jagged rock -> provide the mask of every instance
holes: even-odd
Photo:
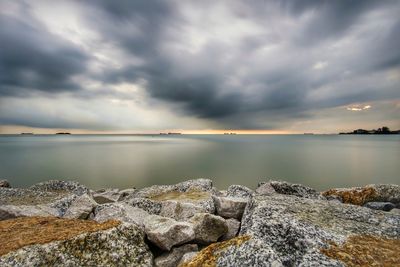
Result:
[[[119,201],[121,201],[128,200],[131,196],[136,190],[135,188],[128,188],[126,189],[124,189],[120,191],[119,190],[120,196],[118,200]]]
[[[237,220],[233,218],[229,218],[231,219],[226,219],[226,221],[228,229],[227,233],[225,234],[221,237],[221,241],[225,241],[234,238],[238,234],[240,227],[240,221]]]
[[[195,234],[195,241],[202,244],[208,244],[216,241],[222,236],[227,233],[228,229],[227,223],[222,217],[214,215],[207,213],[199,213],[190,218],[190,223],[192,223]]]
[[[151,200],[146,198],[132,198],[132,199],[125,201],[125,202],[134,207],[136,207],[144,210],[151,214],[155,215],[159,215],[161,211],[161,203],[156,201]]]
[[[144,221],[146,221],[150,215],[145,211],[139,208],[133,207],[127,204],[128,203],[119,202],[117,203],[108,203],[99,205],[94,209],[93,220],[100,222],[104,222],[111,219],[114,219],[129,223],[133,223],[141,227],[144,227]]]
[[[400,215],[400,209],[396,208],[393,209],[389,212],[396,215]]]
[[[19,217],[34,216],[58,216],[58,211],[45,205],[38,205],[34,206],[24,205],[0,205],[0,221],[3,220],[11,219]]]
[[[336,188],[328,190],[322,193],[326,197],[330,196],[334,196],[338,197],[345,203],[357,205],[363,205],[368,202],[390,202],[396,205],[400,205],[400,185],[382,184],[371,184],[364,187],[342,188]]]
[[[93,199],[99,204],[112,203],[118,201],[121,195],[118,189],[104,189],[96,191],[93,195]]]
[[[188,253],[195,253],[199,250],[197,244],[187,244],[179,247],[175,247],[169,252],[167,252],[158,257],[154,260],[155,266],[160,267],[177,267],[180,261],[183,256],[184,255]]]
[[[66,211],[63,215],[63,217],[68,218],[83,219],[87,219],[93,210],[97,205],[97,204],[89,195],[85,194],[76,197],[71,203]]]
[[[240,235],[250,235],[252,240],[258,240],[267,246],[270,246],[274,253],[285,266],[342,266],[349,263],[339,255],[345,255],[349,259],[359,262],[367,262],[371,265],[376,264],[378,260],[384,259],[388,262],[395,262],[393,256],[397,252],[389,250],[396,249],[396,242],[400,244],[400,216],[393,215],[357,206],[315,199],[297,197],[290,195],[272,194],[274,195],[255,196],[249,203],[243,216]],[[240,253],[233,257],[228,258],[231,263],[242,257]],[[347,249],[353,245],[360,246],[355,250]],[[373,257],[377,251],[381,254],[378,259]],[[334,253],[340,248],[342,252]],[[367,239],[373,237],[373,242]]]
[[[145,231],[149,240],[161,249],[169,251],[173,246],[182,244],[194,240],[195,236],[194,230],[192,225],[186,222],[178,222],[172,219],[156,215],[151,215],[144,221]]]
[[[0,180],[0,187],[6,188],[10,188],[11,187],[9,182],[6,180]]]
[[[186,264],[194,258],[198,253],[199,252],[188,252],[186,253],[182,256],[180,261],[179,262],[177,266],[179,267],[184,265]]]
[[[254,195],[254,191],[245,186],[239,185],[233,185],[229,186],[226,192],[226,196],[233,197],[250,198]]]
[[[255,193],[259,195],[269,195],[277,193],[270,183],[266,183],[262,182],[263,183],[259,183],[258,187],[256,188]]]
[[[213,196],[214,201],[217,213],[219,215],[225,218],[230,218],[241,219],[243,213],[245,208],[248,201],[249,200],[245,198],[231,197],[223,197]]]
[[[153,257],[149,249],[144,241],[144,234],[142,230],[133,224],[124,224],[114,221],[101,224],[91,221],[74,220],[54,218],[33,217],[31,218],[21,218],[0,222],[0,229],[6,229],[6,231],[0,233],[0,241],[8,237],[9,242],[2,241],[2,245],[0,248],[0,266],[103,266],[152,266]]]
[[[67,181],[53,180],[52,180],[40,183],[34,185],[29,188],[30,189],[34,191],[44,191],[57,192],[57,191],[75,194],[76,195],[89,194],[90,196],[90,190],[86,187],[74,181]]]
[[[389,211],[396,207],[395,206],[393,203],[389,202],[368,202],[364,204],[364,207],[370,208],[371,209],[378,210]]]
[[[201,206],[196,205],[192,203],[181,202],[177,201],[167,200],[168,201],[163,201],[161,205],[161,210],[159,214],[161,216],[172,218],[179,221],[185,221],[194,216],[194,214],[207,212],[207,210]]]
[[[283,181],[272,181],[272,180],[266,183],[264,182],[259,183],[258,187],[261,188],[257,191],[261,192],[263,191],[265,192],[272,191],[270,187],[272,187],[276,193],[280,194],[293,195],[300,197],[316,199],[324,199],[317,191],[309,187],[299,184],[294,184]]]

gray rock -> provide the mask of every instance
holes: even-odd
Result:
[[[93,195],[93,199],[99,204],[112,203],[118,201],[121,195],[118,189],[105,189],[97,191]]]
[[[5,267],[18,266],[115,266],[152,266],[153,257],[149,249],[144,241],[144,233],[136,226],[132,224],[123,224],[107,230],[81,234],[63,241],[58,241],[42,244],[30,245],[4,255],[0,256],[0,265]]]
[[[120,197],[119,197],[118,201],[122,201],[130,199],[133,194],[136,190],[135,188],[126,188],[128,189],[124,189],[119,192],[120,193]]]
[[[258,192],[266,192],[271,191],[271,193],[273,193],[271,188],[269,187],[272,187],[276,193],[280,194],[293,195],[300,197],[316,199],[324,199],[317,191],[309,187],[299,184],[294,184],[282,181],[274,181],[272,180],[266,183],[264,182],[259,183],[259,188]]]
[[[130,199],[125,201],[125,202],[134,207],[136,207],[144,210],[151,214],[155,215],[159,215],[161,211],[161,204],[160,202],[151,200],[147,198],[134,198]]]
[[[0,221],[3,220],[11,219],[19,217],[36,216],[58,216],[59,214],[57,210],[48,206],[44,205],[35,205],[37,206],[29,205],[1,205],[0,208]]]
[[[111,219],[119,220],[125,222],[129,223],[133,223],[141,227],[144,227],[144,223],[150,215],[145,211],[141,209],[134,207],[122,202],[116,203],[108,203],[97,206],[94,211],[93,217],[92,219],[100,222],[104,222]]]
[[[400,215],[400,209],[399,208],[395,208],[391,210],[390,213],[397,215]]]
[[[63,217],[68,218],[83,219],[87,219],[93,210],[97,205],[97,204],[89,195],[85,194],[76,197],[71,203],[66,211],[63,215]]]
[[[6,180],[0,180],[0,187],[6,188],[10,188],[11,187],[9,182]]]
[[[178,267],[192,260],[198,253],[199,252],[188,252],[182,255],[181,259],[177,265]]]
[[[368,202],[363,206],[365,207],[376,210],[390,211],[391,210],[396,207],[395,206],[393,203],[389,202]]]
[[[30,189],[34,191],[45,191],[56,192],[58,191],[71,193],[76,195],[89,194],[90,196],[90,190],[86,187],[82,185],[77,182],[73,181],[72,181],[51,180],[45,182],[39,183],[34,185],[29,188]]]
[[[159,214],[161,216],[172,218],[179,221],[185,221],[194,216],[194,214],[207,212],[207,211],[204,207],[190,203],[183,202],[177,201],[169,200],[167,201],[163,201],[161,204],[161,210]]]
[[[275,194],[277,193],[270,183],[266,183],[262,182],[261,184],[260,182],[255,192],[256,194],[261,195],[268,195]]]
[[[230,218],[241,219],[243,213],[245,208],[248,201],[249,200],[245,198],[231,197],[223,197],[213,196],[214,202],[216,208],[217,214],[225,218]]]
[[[227,233],[225,234],[221,237],[221,241],[225,241],[234,238],[238,234],[240,227],[240,221],[236,220],[237,219],[229,218],[231,219],[226,219],[226,221],[228,229]]]
[[[226,192],[226,196],[233,197],[250,198],[254,195],[254,191],[250,189],[247,187],[240,185],[232,185],[230,186],[229,186]]]
[[[180,261],[183,256],[184,255],[188,253],[195,253],[199,250],[197,244],[187,244],[179,247],[175,247],[169,252],[167,252],[158,257],[154,260],[155,264],[155,266],[160,267],[177,267]]]
[[[195,236],[194,230],[192,225],[186,222],[178,222],[172,219],[156,215],[151,215],[144,221],[145,231],[149,240],[154,244],[160,248],[164,250],[170,250],[173,246],[182,244],[194,240]]]
[[[254,197],[249,203],[243,216],[240,235],[250,235],[253,239],[257,239],[267,246],[270,246],[274,253],[285,266],[344,266],[344,263],[326,256],[320,249],[329,248],[332,243],[339,244],[350,242],[350,237],[374,236],[380,238],[398,239],[400,235],[400,217],[362,207],[309,198],[301,198],[290,195],[275,194]],[[239,254],[229,262],[237,262],[237,258],[243,257]],[[368,255],[363,255],[360,250],[360,257],[368,258]],[[256,266],[265,266],[261,264]]]
[[[195,233],[195,242],[202,244],[208,244],[216,241],[222,236],[228,232],[228,227],[226,221],[222,217],[214,215],[207,213],[198,213],[191,218],[189,222],[193,224],[193,228]]]

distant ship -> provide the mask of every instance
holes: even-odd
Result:
[[[69,135],[72,133],[66,132],[60,132],[56,133],[56,135]]]
[[[21,133],[21,135],[34,135],[34,133],[30,132],[25,132]]]

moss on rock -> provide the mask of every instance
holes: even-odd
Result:
[[[343,202],[344,203],[356,205],[363,205],[367,202],[375,200],[377,197],[377,193],[375,189],[375,188],[366,186],[368,187],[360,188],[356,188],[348,190],[345,190],[331,189],[322,193],[325,197],[330,196],[337,196],[341,198]]]

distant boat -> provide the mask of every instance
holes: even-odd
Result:
[[[21,133],[21,135],[34,135],[34,133],[30,132],[25,132]]]
[[[66,132],[60,132],[56,133],[56,135],[69,135],[72,133]]]

